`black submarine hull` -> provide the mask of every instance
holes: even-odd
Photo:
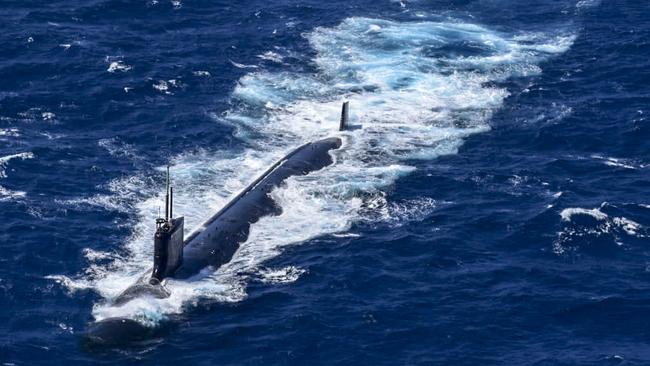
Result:
[[[240,244],[247,240],[251,225],[264,216],[279,214],[281,210],[268,194],[292,176],[305,175],[323,168],[334,163],[329,151],[340,148],[342,143],[341,138],[334,137],[308,143],[294,150],[271,167],[186,239],[183,264],[175,274],[174,278],[189,278],[208,266],[216,268],[230,261]]]
[[[337,137],[333,137],[307,143],[295,149],[273,165],[183,241],[181,264],[169,277],[181,279],[186,279],[196,275],[206,267],[216,268],[230,261],[241,244],[247,240],[251,225],[264,216],[280,214],[281,210],[269,195],[273,189],[283,184],[289,177],[305,175],[323,168],[334,163],[330,151],[341,148],[342,140]],[[108,318],[92,324],[86,331],[84,335],[85,340],[93,344],[109,346],[127,344],[133,341],[147,338],[151,335],[152,329],[128,318]],[[171,295],[156,276],[148,277],[157,272],[157,265],[152,270],[147,272],[134,284],[128,288],[112,302],[114,306],[120,306],[136,298],[148,296],[156,298],[164,298]],[[176,227],[178,221],[182,232],[183,217],[176,219],[171,219],[172,227]]]
[[[106,346],[133,345],[148,341],[161,333],[161,329],[154,328],[146,326],[135,320],[124,318],[110,318],[92,324],[85,332],[82,339],[84,347],[93,348]]]

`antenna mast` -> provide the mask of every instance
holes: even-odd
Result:
[[[169,220],[170,216],[170,207],[169,203],[170,197],[169,195],[170,191],[170,176],[169,171],[170,169],[168,165],[167,167],[166,188],[165,210],[165,221]]]

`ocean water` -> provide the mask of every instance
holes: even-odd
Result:
[[[643,1],[553,0],[528,3],[510,0],[298,2],[154,0],[4,1],[0,12],[0,365],[110,364],[343,365],[445,364],[454,365],[650,365],[650,4]],[[151,266],[154,222],[163,199],[165,166],[172,165],[176,213],[185,216],[187,235],[285,153],[307,141],[333,135],[343,138],[344,148],[334,153],[335,164],[313,174],[293,178],[270,195],[282,206],[282,215],[261,219],[230,263],[187,281],[169,280],[170,299],[140,299],[117,308],[110,301]],[[110,348],[90,347],[81,340],[84,330],[93,322],[115,316],[137,319],[156,333],[145,342]],[[347,99],[351,106],[351,131],[337,132],[340,104]]]

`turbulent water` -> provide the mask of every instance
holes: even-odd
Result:
[[[95,0],[82,2],[6,2],[0,9],[0,241],[0,360],[6,365],[75,363],[306,364],[451,364],[470,365],[647,364],[650,360],[647,312],[650,308],[650,258],[646,252],[650,239],[650,129],[648,124],[650,7],[641,2],[555,1],[535,5],[511,1],[409,1],[297,2],[117,1]],[[283,214],[260,219],[230,263],[187,280],[169,280],[170,299],[142,298],[116,308],[110,301],[151,267],[154,225],[163,199],[163,170],[171,164],[177,214],[186,216],[186,236],[278,159],[305,141],[336,135],[345,142],[331,167],[292,179],[271,193]],[[148,342],[115,349],[89,349],[79,339],[88,323],[116,316],[133,318],[158,331]],[[341,102],[350,101],[352,130],[337,132]]]

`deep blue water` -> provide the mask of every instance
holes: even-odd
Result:
[[[276,365],[285,364],[644,365],[650,364],[650,4],[644,1],[552,0],[531,3],[511,0],[411,1],[255,1],[3,1],[0,5],[0,358],[2,365],[65,364],[183,364]],[[291,181],[272,195],[283,207],[283,215],[258,222],[232,263],[195,281],[171,281],[172,298],[115,308],[109,302],[150,264],[154,220],[162,198],[163,168],[172,164],[178,213],[187,217],[188,234],[283,153],[313,138],[335,134],[339,104],[350,99],[353,124],[362,127],[342,135],[346,144],[333,167]],[[131,316],[159,330],[157,336],[144,344],[105,349],[87,348],[79,336],[90,322],[110,316]]]

